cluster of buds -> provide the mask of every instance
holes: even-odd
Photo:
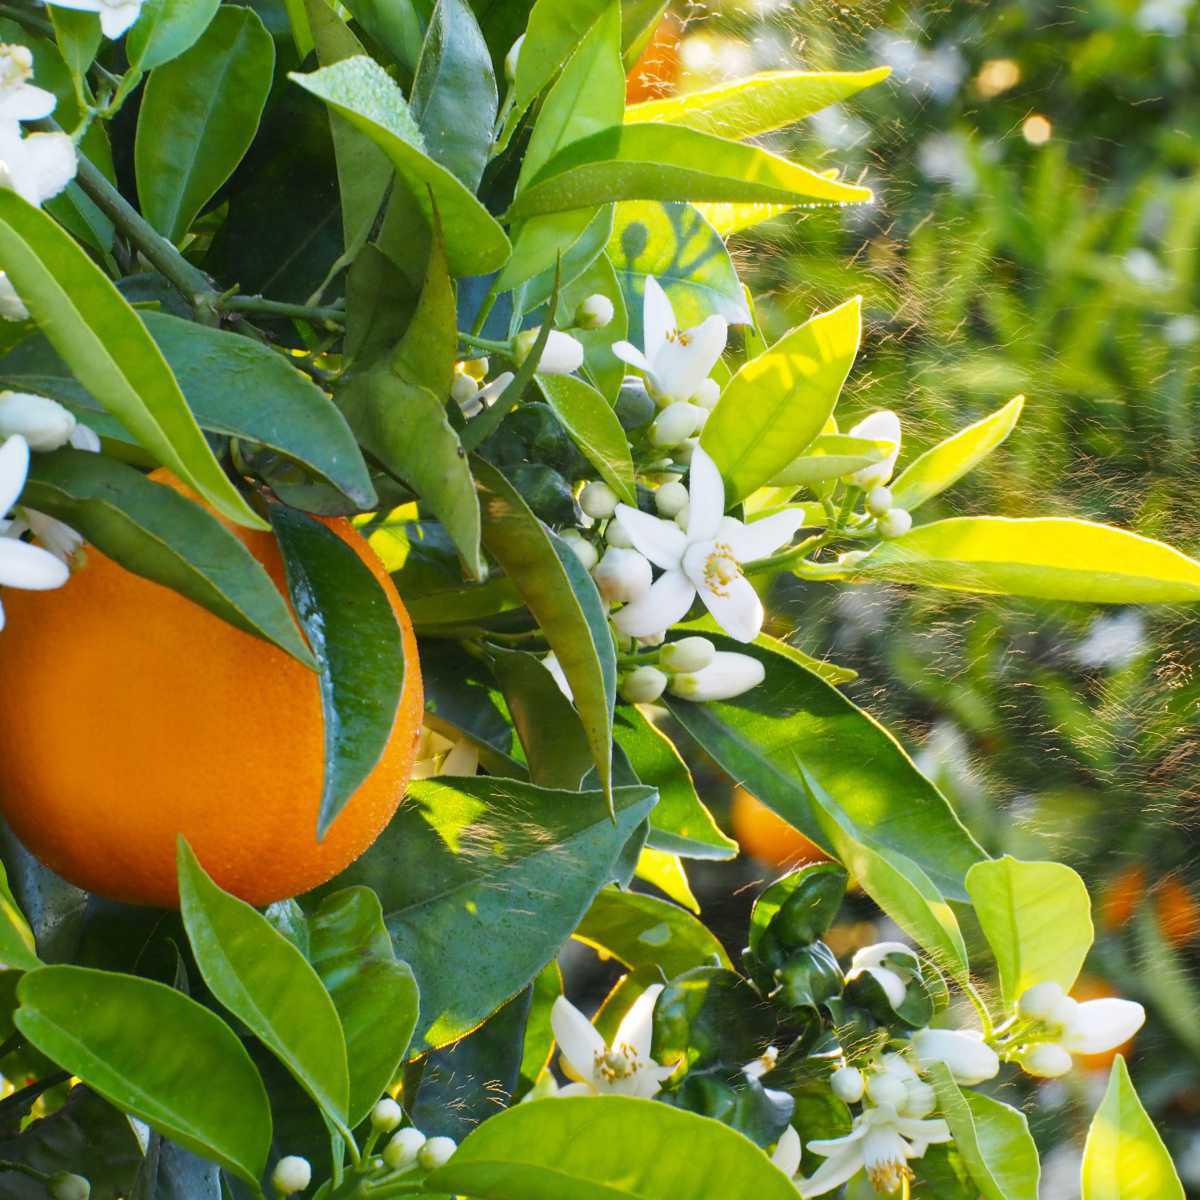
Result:
[[[850,430],[850,436],[887,442],[893,446],[893,450],[881,461],[860,469],[847,477],[847,481],[865,492],[865,504],[868,515],[875,519],[877,532],[884,540],[900,537],[912,528],[912,516],[907,510],[894,505],[892,492],[887,485],[893,476],[901,445],[901,426],[898,416],[890,410],[880,410],[869,415]]]
[[[1018,1043],[1010,1055],[1029,1074],[1044,1078],[1057,1078],[1071,1070],[1074,1054],[1089,1055],[1106,1053],[1124,1044],[1140,1029],[1145,1019],[1144,1007],[1133,1001],[1111,997],[1080,1002],[1067,995],[1058,983],[1047,981],[1028,988],[1018,1000],[1018,1026],[1011,1032],[1009,1040]]]
[[[656,665],[648,663],[635,666],[620,677],[619,688],[621,696],[630,703],[654,703],[667,691],[681,698],[696,701],[731,699],[753,688],[763,681],[765,673],[763,665],[756,657],[733,652],[718,651],[711,641],[701,636],[690,636],[664,644],[658,652]]]

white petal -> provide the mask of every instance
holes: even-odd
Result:
[[[688,541],[693,542],[714,540],[721,525],[725,506],[725,490],[720,472],[710,455],[701,447],[697,447],[692,455],[689,471],[689,496]]]
[[[127,3],[115,8],[103,3],[100,9],[100,22],[102,31],[108,39],[117,39],[131,26],[136,22],[140,14],[141,5],[140,0],[136,0],[132,3]]]
[[[855,1123],[851,1132],[836,1138],[812,1140],[807,1144],[809,1151],[825,1157],[837,1156],[845,1149],[852,1146],[864,1137],[868,1129],[866,1122],[860,1117]]]
[[[797,1180],[797,1186],[801,1196],[805,1200],[825,1194],[840,1186],[852,1178],[862,1169],[863,1163],[858,1147],[848,1147],[840,1153],[827,1159],[810,1178]],[[814,1143],[809,1143],[809,1149],[814,1149]]]
[[[442,764],[440,774],[444,776],[457,777],[469,777],[477,774],[479,763],[479,748],[464,737],[456,743],[446,756]]]
[[[593,1096],[598,1094],[597,1089],[590,1083],[583,1081],[575,1081],[556,1089],[554,1098],[577,1096]]]
[[[29,449],[24,437],[14,436],[4,441],[0,448],[0,518],[4,517],[14,505],[24,486],[29,462]]]
[[[1071,1053],[1086,1054],[1102,1053],[1122,1045],[1140,1029],[1145,1020],[1145,1010],[1140,1004],[1128,1000],[1109,997],[1080,1003],[1062,1039],[1063,1046]]]
[[[736,532],[730,544],[736,557],[743,563],[751,562],[768,556],[791,542],[798,530],[804,526],[804,514],[802,510],[786,510],[758,520],[743,524]]]
[[[926,1119],[900,1118],[896,1123],[896,1128],[905,1137],[928,1144],[938,1144],[950,1141],[952,1136],[947,1123],[941,1119]]]
[[[630,1047],[639,1061],[650,1060],[653,1028],[653,1016],[655,1003],[663,990],[663,985],[655,984],[647,988],[637,999],[622,1019],[616,1034],[615,1045],[619,1047]]]
[[[0,585],[32,590],[46,590],[61,587],[69,577],[69,570],[65,564],[46,550],[14,539],[0,539]]]
[[[899,975],[887,968],[881,967],[867,967],[862,970],[871,976],[880,986],[893,1009],[899,1009],[903,1004],[907,994],[906,985]]]
[[[69,442],[73,448],[89,452],[99,453],[101,447],[101,440],[94,430],[84,424],[77,422],[70,436]]]
[[[587,1081],[593,1078],[597,1056],[604,1056],[607,1052],[607,1046],[588,1018],[563,996],[558,996],[554,1002],[551,1013],[552,1029],[566,1067],[578,1078]]]
[[[695,672],[674,674],[669,686],[672,693],[683,698],[699,701],[725,700],[737,697],[759,685],[765,679],[765,669],[760,659],[737,653],[718,651],[708,665]]]
[[[789,1125],[782,1135],[771,1157],[772,1162],[787,1178],[791,1179],[799,1169],[802,1156],[802,1142],[797,1132],[793,1126]]]
[[[702,564],[687,562],[688,576],[708,610],[723,630],[733,638],[746,643],[752,642],[761,632],[764,616],[762,603],[752,584],[743,575],[738,575],[728,582],[720,585],[718,590],[710,587],[704,576]]]
[[[901,425],[898,416],[890,410],[881,410],[873,413],[855,425],[849,432],[850,436],[889,442],[893,443],[893,448],[887,459],[862,469],[850,475],[851,482],[865,489],[884,484],[891,479],[901,447]]]
[[[681,375],[677,384],[688,399],[695,394],[704,380],[708,378],[726,346],[728,334],[728,323],[725,317],[718,315],[711,315],[700,324],[687,332],[686,360],[681,364]]]
[[[911,1039],[919,1063],[925,1068],[937,1062],[944,1064],[960,1085],[973,1086],[995,1077],[999,1070],[1000,1061],[995,1051],[984,1043],[981,1038],[960,1030],[927,1028],[916,1032]],[[882,971],[886,968],[868,968],[874,972]]]
[[[619,341],[612,344],[611,350],[617,358],[648,373],[652,372],[651,364],[642,351],[627,341]]]
[[[673,570],[680,568],[687,545],[687,538],[674,522],[661,519],[624,504],[618,504],[615,515],[636,549],[653,563],[664,570]]]
[[[628,636],[643,637],[662,632],[686,615],[696,595],[696,588],[681,570],[674,570],[664,573],[644,596],[616,612],[612,619],[618,631]]]
[[[669,334],[677,329],[676,318],[670,301],[662,287],[653,276],[648,276],[645,283],[643,314],[643,344],[646,358],[653,364],[657,373],[659,352],[666,346],[674,344],[667,340]]]
[[[50,115],[56,105],[56,98],[53,93],[31,84],[26,84],[17,88],[12,94],[0,101],[0,119],[15,120],[36,120]]]
[[[32,203],[40,204],[60,193],[75,176],[77,165],[75,147],[70,137],[62,133],[36,133],[24,138],[25,163],[20,173],[28,179],[24,186],[19,180],[17,190],[28,199],[27,190],[31,188],[36,198]]]
[[[4,609],[2,603],[0,603],[0,631],[3,631],[5,624],[5,614]]]

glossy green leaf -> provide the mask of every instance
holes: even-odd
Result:
[[[1024,403],[1024,396],[1017,396],[998,410],[928,450],[906,468],[890,486],[895,505],[910,511],[946,489],[973,469],[1008,437],[1020,417]]]
[[[695,206],[702,216],[723,239],[774,217],[790,211],[796,206],[792,204],[753,202],[746,203],[728,202],[700,203]]]
[[[309,919],[309,958],[331,997],[340,1018],[346,1045],[350,1087],[347,1123],[353,1130],[367,1115],[397,1075],[416,1026],[420,1000],[415,979],[407,964],[397,960],[384,921],[379,899],[368,887],[351,887],[328,895]]]
[[[634,871],[634,878],[650,885],[690,913],[699,916],[701,909],[700,903],[693,892],[682,856],[643,844],[638,855]]]
[[[960,591],[1096,603],[1192,603],[1200,601],[1200,563],[1163,543],[1120,529],[1074,518],[1010,518],[987,516],[952,518],[918,526],[903,536],[879,545],[853,567],[853,580],[884,579]]]
[[[653,122],[671,124],[733,139],[752,137],[792,124],[887,78],[892,69],[886,66],[858,72],[821,72],[777,71],[765,72],[700,90],[632,105],[627,109],[625,121],[630,124]]]
[[[450,276],[445,243],[439,222],[435,221],[430,240],[429,251],[419,298],[411,319],[393,355],[392,364],[394,370],[409,381],[425,387],[440,399],[448,398],[453,380],[455,360],[458,356],[458,331],[455,289]]]
[[[616,653],[605,609],[591,578],[572,551],[532,514],[511,483],[495,468],[479,459],[474,465],[483,507],[483,538],[485,546],[501,566],[540,625],[565,674],[586,733],[603,790],[611,788],[611,741],[616,682]]]
[[[797,662],[762,646],[742,644],[711,634],[721,648],[759,657],[767,671],[763,684],[735,699],[702,704],[668,698],[668,707],[681,724],[732,777],[814,841],[832,851],[829,834],[814,808],[809,786],[811,779],[827,794],[839,826],[882,855],[900,854],[920,867],[944,896],[965,900],[964,874],[983,854],[937,789],[918,771],[890,733],[821,678]]]
[[[449,1163],[428,1177],[427,1187],[465,1193],[483,1200],[591,1200],[707,1200],[717,1196],[754,1196],[759,1200],[795,1200],[796,1188],[755,1144],[720,1122],[652,1101],[613,1096],[553,1098],[517,1106],[485,1123],[464,1142]]]
[[[732,965],[720,942],[700,921],[680,907],[652,896],[607,887],[598,894],[577,928],[574,936],[602,953],[615,957],[631,970],[651,965],[661,968],[666,979],[670,979],[694,967],[716,965],[732,969]]]
[[[36,457],[23,496],[31,506],[71,525],[97,548],[129,570],[176,590],[235,626],[275,644],[308,666],[315,665],[284,599],[266,571],[245,546],[218,519],[170,487],[153,482],[137,470],[106,456],[66,448]]]
[[[125,48],[131,68],[149,71],[170,61],[189,50],[206,30],[218,10],[220,0],[145,0],[137,20],[125,36]]]
[[[322,838],[347,802],[374,769],[392,736],[404,683],[406,667],[402,631],[389,598],[359,554],[324,524],[297,510],[277,504],[270,507],[270,516],[282,554],[293,607],[312,647],[318,667],[325,734],[323,786],[316,834]]]
[[[555,1002],[563,993],[562,973],[557,961],[551,961],[538,975],[531,985],[532,993],[529,1017],[527,1021],[524,1052],[520,1074],[520,1092],[526,1092],[533,1087],[549,1064],[553,1053],[554,1037],[551,1021],[551,1013]]]
[[[836,404],[856,354],[861,336],[861,298],[855,298],[787,333],[767,351],[743,365],[724,390],[702,433],[701,443],[720,468],[727,485],[727,501],[743,498],[787,467],[820,434]]]
[[[929,1071],[938,1099],[938,1107],[949,1125],[958,1151],[984,1200],[1038,1200],[1040,1168],[1037,1148],[1030,1133],[1025,1115],[1018,1110],[978,1092],[960,1089],[944,1065],[937,1062]]]
[[[539,388],[583,454],[624,502],[632,505],[636,504],[634,469],[628,439],[613,408],[599,392],[581,379],[567,375],[540,375],[537,379]]]
[[[209,877],[182,836],[177,843],[181,915],[198,968],[213,996],[254,1034],[277,1057],[318,1106],[327,1120],[347,1136],[346,1123],[349,1090],[346,1045],[336,1007],[321,981],[302,953],[251,906],[221,889]]]
[[[892,452],[893,444],[889,442],[837,434],[821,434],[806,448],[805,452],[775,474],[769,481],[772,487],[792,485],[810,485],[836,479],[849,473],[885,460]]]
[[[1022,862],[1006,854],[1002,859],[978,863],[967,873],[966,884],[978,919],[995,957],[1005,1006],[1012,1007],[1027,988],[1044,981],[1055,981],[1067,992],[1073,986],[1092,945],[1094,934],[1089,896],[1084,882],[1072,868],[1058,862]]]
[[[115,1104],[187,1148],[216,1161],[255,1187],[264,1168],[271,1140],[271,1116],[263,1084],[240,1040],[218,1016],[171,987],[132,976],[71,966],[49,966],[26,974],[19,985],[16,1024],[23,1034],[46,1055]]]
[[[843,183],[805,168],[763,149],[668,125],[649,124],[617,127],[572,143],[555,155],[509,208],[508,221],[616,200],[677,200],[794,202],[801,200],[838,204],[870,201],[871,190]]]
[[[645,278],[653,276],[668,294],[680,329],[693,327],[712,314],[722,315],[732,324],[745,323],[748,317],[741,284],[723,241],[693,206],[672,202],[628,202],[618,205],[608,252],[622,289],[628,313],[629,337],[635,344],[642,345]]]
[[[1113,1065],[1105,1095],[1093,1118],[1086,1141],[1082,1169],[1082,1200],[1183,1200],[1185,1192],[1162,1139],[1144,1108],[1132,1084],[1124,1058],[1118,1054]]]
[[[54,5],[47,7],[58,48],[73,77],[80,78],[85,75],[94,60],[103,38],[97,14]]]
[[[308,74],[290,73],[289,78],[320,99],[372,139],[385,152],[431,225],[435,205],[445,236],[452,274],[458,275],[485,274],[502,266],[512,250],[501,226],[455,176],[427,155],[422,137],[398,86],[375,61],[360,55]]]
[[[593,330],[573,329],[572,334],[584,347],[584,372],[610,403],[614,403],[624,378],[625,366],[611,350],[615,342],[627,339],[629,317],[619,280],[607,254],[602,251],[582,274],[564,285],[560,293],[557,316],[561,325],[570,325],[580,302],[595,294],[605,295],[613,305],[613,318],[606,326]]]
[[[134,155],[139,199],[144,217],[171,242],[179,242],[206,203],[235,170],[254,138],[270,90],[274,66],[274,41],[253,9],[230,6],[220,8],[203,34],[189,50],[154,71],[146,85],[139,113]]]
[[[138,316],[81,248],[50,218],[9,191],[0,191],[0,253],[7,275],[56,351],[61,355],[81,384],[157,458],[204,496],[218,510],[235,522],[254,528],[266,528],[222,470],[202,434],[167,363]]]
[[[411,94],[412,114],[422,132],[428,154],[455,175],[470,192],[477,191],[492,143],[498,98],[490,53],[470,6],[463,0],[437,0],[431,13],[417,64]]]
[[[351,0],[345,6],[363,27],[396,61],[409,75],[415,71],[422,43],[421,18],[413,0]],[[431,5],[426,3],[421,7],[427,12]]]
[[[644,787],[614,790],[615,821],[601,792],[552,791],[508,778],[444,778],[411,784],[408,799],[376,843],[336,881],[338,887],[359,883],[374,887],[383,905],[385,921],[398,955],[411,965],[421,990],[419,1034],[430,1047],[457,1040],[528,983],[556,955],[601,886],[609,880],[621,849],[654,804],[654,792]]]
[[[6,869],[0,862],[0,963],[6,969],[32,970],[42,965],[38,955],[33,933],[11,890]]]
[[[495,285],[498,292],[513,290],[523,283],[526,287],[520,296],[522,310],[529,313],[546,302],[552,290],[556,270],[564,281],[577,277],[604,247],[611,230],[613,205],[601,205],[536,217],[521,224],[514,233],[512,256],[497,278]]]

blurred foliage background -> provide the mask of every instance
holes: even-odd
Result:
[[[771,336],[859,292],[865,297],[865,347],[840,408],[849,418],[885,406],[901,414],[906,442],[900,463],[1021,392],[1029,398],[1022,423],[1003,449],[920,518],[975,513],[1075,515],[1116,522],[1200,553],[1197,511],[1200,357],[1200,9],[1190,0],[956,0],[952,3],[728,1],[675,6],[633,83],[639,97],[701,87],[757,70],[894,68],[890,80],[766,143],[870,184],[878,200],[858,211],[789,214],[734,236],[732,250]],[[1098,939],[1078,997],[1118,992],[1146,1003],[1151,1018],[1130,1052],[1137,1085],[1159,1121],[1192,1195],[1200,1196],[1200,684],[1195,616],[1187,612],[1048,606],[875,586],[844,589],[787,580],[773,592],[772,631],[860,673],[846,691],[896,732],[992,852],[1063,859],[1083,873],[1095,895]],[[706,916],[735,944],[743,934],[750,887],[805,849],[743,795],[725,809],[749,857],[693,875]],[[1105,1063],[1042,1086],[1035,1131],[1045,1152],[1044,1197],[1076,1198],[1082,1134],[1104,1082]],[[857,923],[842,926],[840,951],[878,938],[882,932],[865,900]]]

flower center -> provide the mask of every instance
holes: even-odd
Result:
[[[742,573],[741,564],[726,543],[713,543],[713,549],[704,562],[704,579],[709,590],[720,597],[728,594],[728,585],[734,582]]]
[[[20,45],[2,45],[0,49],[0,91],[15,90],[24,84],[32,75],[32,55],[28,48]]]
[[[610,1083],[632,1077],[643,1065],[638,1059],[635,1049],[626,1043],[601,1053],[596,1053],[594,1061],[594,1077]]]
[[[691,338],[689,334],[676,329],[669,329],[666,334],[666,340],[670,342],[675,342],[683,347],[687,347],[691,342]]]
[[[904,1162],[888,1161],[875,1164],[867,1168],[868,1178],[877,1192],[893,1195],[907,1179],[910,1183],[914,1177],[913,1170]]]

